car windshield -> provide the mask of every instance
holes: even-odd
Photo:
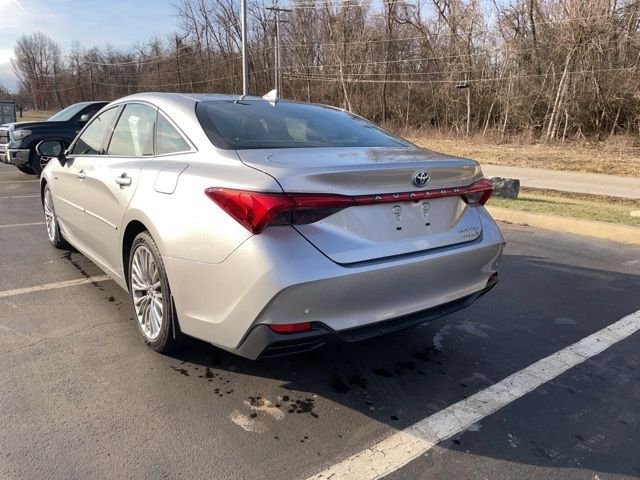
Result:
[[[68,121],[72,119],[77,113],[88,105],[85,103],[80,103],[76,104],[73,104],[58,112],[49,118],[48,121]]]
[[[213,144],[219,148],[232,149],[304,148],[311,147],[395,147],[412,145],[407,142],[363,119],[347,112],[326,106],[286,101],[281,101],[274,105],[267,101],[244,100],[240,101],[209,101],[199,103],[196,108],[198,119]]]

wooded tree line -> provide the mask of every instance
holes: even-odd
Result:
[[[634,0],[358,0],[292,0],[279,6],[291,10],[281,14],[282,97],[337,105],[373,120],[397,127],[435,128],[447,133],[509,136],[520,135],[543,141],[581,137],[600,138],[619,133],[640,135],[640,2]],[[14,66],[24,96],[38,109],[55,109],[82,100],[115,98],[141,91],[242,93],[239,0],[183,0],[175,6],[179,21],[177,32],[167,39],[153,39],[125,50],[110,48],[85,48],[76,42],[66,53],[50,38],[40,33],[20,37],[14,49]],[[272,0],[248,0],[250,93],[263,95],[274,87],[275,12],[266,9]]]

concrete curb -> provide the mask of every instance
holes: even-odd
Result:
[[[487,206],[487,209],[495,220],[548,229],[563,232],[599,238],[618,242],[622,242],[634,244],[640,244],[640,228],[630,226],[558,216],[544,214],[500,207]]]
[[[503,166],[482,163],[482,170],[486,176],[498,176],[519,179],[522,187],[540,188],[568,192],[602,195],[633,199],[640,199],[640,179],[633,177],[626,177],[602,174],[519,167]]]

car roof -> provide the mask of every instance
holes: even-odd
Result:
[[[106,101],[84,101],[80,102],[77,102],[73,105],[88,105],[103,104],[107,104],[110,102]]]
[[[166,92],[142,92],[123,97],[118,100],[145,99],[150,101],[153,100],[170,100],[189,99],[198,102],[205,101],[228,100],[238,100],[244,97],[241,95],[235,94],[203,93],[188,93]],[[243,98],[245,98],[255,100],[265,100],[261,97],[248,95]]]
[[[151,92],[143,92],[123,97],[113,102],[114,104],[135,101],[147,101],[161,107],[164,105],[183,106],[188,104],[192,105],[196,103],[207,101],[233,101],[241,99],[254,100],[260,100],[265,101],[264,98],[256,96],[246,96],[231,94],[222,94],[184,93]]]
[[[196,104],[201,102],[214,101],[234,101],[241,100],[267,102],[271,101],[263,97],[250,95],[226,94],[204,93],[183,93],[161,92],[146,92],[129,95],[113,101],[110,105],[116,105],[129,102],[141,101],[150,103],[169,113],[177,111],[186,112],[193,112]],[[295,103],[308,103],[295,100],[285,99],[281,99],[280,102]],[[338,110],[340,109],[331,105],[315,104],[310,104],[323,106]]]

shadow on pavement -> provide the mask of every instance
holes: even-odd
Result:
[[[172,356],[175,361],[170,367],[178,374],[190,376],[194,382],[210,382],[212,400],[229,392],[244,395],[249,405],[275,407],[289,415],[308,415],[312,418],[322,417],[315,406],[327,399],[397,429],[402,429],[597,331],[640,308],[640,275],[559,264],[538,257],[506,255],[503,262],[502,283],[468,309],[420,327],[354,344],[333,343],[310,353],[274,359],[248,361],[198,341],[191,341],[187,347]],[[449,441],[442,445],[470,453],[515,462],[557,467],[577,467],[574,456],[561,454],[568,449],[577,448],[586,440],[576,430],[578,420],[547,411],[549,416],[538,418],[524,411],[524,418],[513,419],[515,424],[534,423],[543,439],[529,439],[516,448],[509,444],[506,432],[493,433],[491,442],[477,441],[474,449],[464,448]],[[602,442],[594,446],[579,467],[610,473],[639,476],[640,458],[630,453],[627,462],[607,462],[608,457],[620,459],[620,452],[610,450],[615,443]],[[630,394],[629,401],[616,406],[637,419],[634,409],[640,399],[640,389],[623,392],[601,387],[599,392],[590,392],[589,408],[617,401],[619,395]],[[605,436],[618,434],[619,427],[605,417],[592,419],[590,430],[599,429]],[[541,398],[533,393],[516,402],[533,402],[532,410],[555,401],[552,395]],[[640,354],[636,350],[631,358],[623,358],[631,367],[608,375],[640,374],[631,365],[638,365]],[[277,380],[280,385],[265,389],[257,379]],[[578,411],[585,403],[580,396],[573,396],[573,408]],[[636,429],[631,436],[636,445],[640,442],[640,432]],[[558,455],[545,455],[541,445]],[[250,419],[256,411],[247,408],[246,412]],[[577,368],[584,370],[590,367],[588,363]],[[615,383],[615,379],[605,378],[606,382]]]

